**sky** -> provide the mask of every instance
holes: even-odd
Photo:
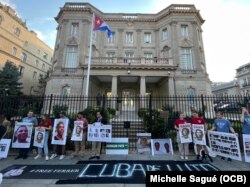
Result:
[[[240,66],[250,62],[250,0],[128,0],[124,1],[118,0],[107,0],[103,1],[99,0],[66,0],[0,0],[1,3],[6,4],[14,8],[22,20],[26,21],[28,28],[38,33],[38,37],[46,43],[53,49],[55,43],[57,22],[54,19],[65,2],[88,2],[103,12],[108,13],[156,13],[172,4],[194,4],[197,9],[198,9],[205,22],[202,26],[203,34],[202,32],[207,69],[210,80],[214,82],[228,82],[234,80],[236,75],[236,69]]]

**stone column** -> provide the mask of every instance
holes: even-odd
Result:
[[[169,77],[168,80],[168,88],[169,92],[168,95],[170,96],[174,96],[175,94],[175,90],[174,81],[173,77]]]
[[[146,104],[145,106],[146,102],[145,103],[146,99],[146,85],[145,76],[141,76],[140,79],[140,91],[141,103],[140,101],[141,105],[141,108],[145,108]]]
[[[114,109],[116,109],[116,101],[115,97],[117,97],[117,76],[112,76],[112,89],[111,87],[112,95],[112,102],[111,107]]]

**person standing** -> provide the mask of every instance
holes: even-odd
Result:
[[[250,134],[250,115],[247,109],[248,108],[242,107],[242,110],[241,119],[240,119],[243,124],[242,129],[242,133],[245,134]]]
[[[223,115],[223,112],[219,111],[216,114],[217,118],[214,122],[214,124],[211,130],[211,131],[215,131],[216,130],[218,132],[230,133],[231,132],[237,135],[238,135],[233,128],[232,125],[229,120],[225,119]],[[225,160],[225,157],[221,157],[222,160]],[[228,158],[228,161],[232,161],[231,158]]]
[[[53,145],[53,153],[50,158],[51,159],[53,159],[59,155],[60,155],[59,160],[60,160],[64,159],[66,151],[65,148],[66,150],[66,145]],[[62,111],[59,113],[60,119],[68,119],[69,122],[69,118],[67,117],[66,116],[66,112]],[[58,131],[62,131],[62,127],[61,125],[61,129],[58,129]],[[63,130],[64,132],[64,128],[63,126]],[[59,128],[59,126],[57,127]]]
[[[82,141],[74,141],[75,149],[75,153],[74,151],[73,156],[79,156],[79,154],[82,156],[84,156],[85,147],[86,147],[87,131],[88,125],[88,121],[84,116],[83,112],[79,112],[77,116],[77,121],[82,121],[83,123],[83,128],[81,129],[83,132]],[[79,126],[78,126],[78,127],[82,128]]]
[[[49,160],[48,153],[48,142],[49,134],[51,130],[52,126],[52,123],[47,114],[44,114],[42,117],[42,121],[40,122],[38,126],[39,128],[43,128],[45,129],[45,133],[44,142],[43,148],[38,147],[38,155],[33,158],[36,159],[37,159],[41,157],[42,151],[43,150],[44,150],[45,156],[45,160],[47,161]]]
[[[204,118],[200,117],[198,113],[199,112],[193,111],[191,120],[191,124],[202,125],[204,126],[204,134],[205,134],[207,130],[207,126],[205,122]],[[213,162],[213,159],[209,156],[208,151],[206,145],[195,144],[197,152],[196,153],[196,159],[199,160],[200,160],[200,151],[203,149],[205,153],[204,157],[205,156],[206,156],[211,160],[209,161]],[[202,134],[202,132],[200,129],[201,133],[199,134]],[[201,158],[204,159],[206,158]],[[198,136],[197,138],[199,138]]]
[[[92,154],[90,158],[88,159],[93,159],[95,158],[100,159],[101,143],[102,142],[93,141],[92,144]],[[97,119],[96,117],[96,122],[101,124],[102,125],[107,123],[105,119],[103,117],[103,113],[99,111],[97,111],[96,115]]]
[[[175,128],[177,132],[177,138],[178,146],[180,154],[180,158],[183,159],[184,159],[188,160],[189,148],[189,143],[181,143],[179,131],[179,126],[180,124],[184,124],[188,122],[184,119],[184,113],[181,112],[179,115],[179,119],[175,120],[174,125]]]
[[[37,126],[38,124],[37,118],[33,116],[33,111],[30,110],[27,114],[27,117],[24,117],[21,122],[26,123],[31,123],[34,125],[32,126]],[[19,155],[14,159],[24,158],[22,159],[27,159],[28,156],[29,148],[19,148]]]

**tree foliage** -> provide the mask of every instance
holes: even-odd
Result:
[[[43,95],[45,94],[46,85],[49,78],[50,72],[51,71],[46,71],[48,72],[44,75],[40,74],[38,81],[38,84],[39,92],[42,96]]]
[[[19,81],[21,77],[17,66],[13,63],[9,61],[8,60],[5,64],[5,65],[1,71],[0,69],[0,95],[21,95],[22,93],[21,91],[22,87],[22,83],[20,82]]]

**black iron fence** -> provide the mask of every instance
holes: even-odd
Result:
[[[49,95],[47,96],[21,96],[17,97],[13,96],[0,96],[0,113],[11,115],[13,121],[18,120],[25,116],[29,110],[33,110],[36,117],[40,118],[40,115],[45,113],[49,115],[52,119],[56,117],[59,111],[65,111],[72,122],[79,111],[85,111],[90,122],[93,122],[96,110],[102,109],[106,111],[106,116],[111,124],[113,125],[113,137],[129,137],[130,147],[133,150],[136,146],[136,133],[143,132],[151,132],[154,139],[155,138],[172,138],[174,141],[175,133],[173,123],[178,117],[178,112],[185,112],[187,119],[189,119],[193,110],[198,111],[205,119],[210,129],[216,116],[216,111],[223,111],[225,117],[231,121],[236,131],[240,134],[242,125],[240,121],[241,106],[247,106],[250,98],[247,96],[232,96],[220,97],[199,95],[201,96],[180,96],[158,97],[149,96],[141,97],[108,97],[100,95],[95,97],[73,96],[67,96]],[[123,124],[130,124],[129,127]]]

